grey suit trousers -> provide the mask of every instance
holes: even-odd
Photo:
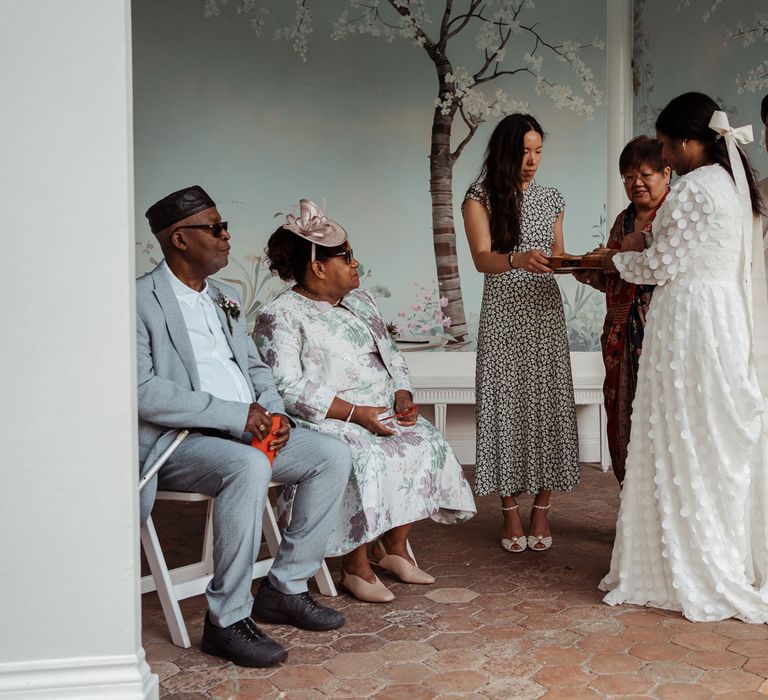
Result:
[[[320,569],[331,527],[344,494],[351,467],[350,449],[341,440],[301,428],[293,428],[286,445],[275,459],[271,469],[265,454],[240,441],[193,432],[176,450],[160,471],[158,486],[162,489],[204,493],[213,497],[214,575],[206,591],[211,621],[218,626],[227,626],[250,615],[253,599],[251,592],[252,568],[260,547],[262,518],[270,480],[298,485],[291,522],[286,529],[269,576],[271,583],[284,593],[293,594],[307,591],[306,580]]]

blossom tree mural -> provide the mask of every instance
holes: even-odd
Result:
[[[768,14],[756,13],[751,22],[745,22],[739,21],[736,27],[727,32],[726,41],[740,41],[745,48],[761,40],[768,43]],[[739,93],[746,91],[755,92],[768,89],[768,58],[762,61],[745,73],[737,75],[736,80]]]
[[[744,49],[761,40],[768,43],[768,13],[755,12],[754,17],[750,20],[738,19],[735,27],[728,29],[725,34],[725,43],[736,41],[741,43]],[[739,93],[746,91],[754,92],[768,87],[768,60],[763,60],[745,73],[736,75],[737,88]],[[705,9],[701,17],[703,22],[708,22],[720,6],[724,0],[704,0]],[[678,11],[691,5],[691,0],[678,0]]]
[[[654,80],[652,54],[644,25],[644,17],[653,10],[654,0],[635,0],[634,13],[634,42],[633,83],[634,93],[637,100],[637,110],[640,124],[652,126],[659,108],[652,104],[650,96],[654,89]],[[733,17],[733,8],[729,7],[730,14],[726,20],[731,26],[724,31],[724,44],[727,46],[739,43],[744,50],[762,41],[768,43],[768,13],[756,11],[751,19]],[[737,94],[768,90],[768,59],[762,59],[755,65],[734,76]],[[678,13],[688,10],[692,12],[696,10],[701,12],[700,19],[705,24],[711,21],[722,4],[724,0],[678,0],[676,7]],[[726,103],[721,95],[712,95],[730,115],[737,113],[736,107]],[[764,0],[755,0],[755,6],[759,1],[764,4]]]
[[[332,26],[332,37],[338,41],[355,34],[381,38],[390,43],[400,40],[411,41],[423,50],[423,56],[433,64],[438,88],[434,96],[429,158],[430,168],[429,177],[432,219],[432,234],[440,296],[448,300],[443,312],[452,322],[449,331],[456,342],[466,339],[467,331],[457,259],[452,180],[454,166],[482,123],[518,111],[528,111],[528,103],[513,98],[508,91],[512,83],[520,94],[526,89],[525,80],[539,94],[548,96],[558,108],[570,110],[582,117],[591,118],[602,100],[602,94],[583,55],[584,50],[603,48],[599,40],[581,41],[557,39],[546,36],[532,0],[350,0]],[[310,34],[315,30],[311,0],[296,0],[293,21],[275,31],[274,38],[288,40],[302,60],[307,60]],[[265,34],[270,15],[269,9],[259,0],[205,0],[206,16],[216,16],[227,3],[247,17],[258,37]],[[564,63],[572,70],[577,89],[549,78],[547,68],[553,60]],[[451,53],[468,38],[473,38],[477,49],[473,65],[456,64]],[[434,19],[428,12],[436,9]]]

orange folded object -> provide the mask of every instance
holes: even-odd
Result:
[[[281,420],[279,415],[273,415],[272,418],[270,431],[266,437],[260,440],[255,436],[250,445],[260,450],[268,457],[270,465],[273,463],[276,451],[269,449],[269,445],[274,439],[274,435],[281,425]]]

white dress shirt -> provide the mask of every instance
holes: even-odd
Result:
[[[198,292],[188,287],[175,276],[164,260],[162,266],[168,275],[174,292],[180,306],[196,360],[201,389],[221,399],[246,403],[252,403],[251,393],[246,378],[235,360],[233,353],[224,333],[214,302],[208,292],[209,288],[207,283],[202,291]]]

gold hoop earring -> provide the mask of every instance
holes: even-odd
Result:
[[[685,150],[686,150],[687,146],[687,142],[688,141],[684,140],[682,142],[682,149]]]

